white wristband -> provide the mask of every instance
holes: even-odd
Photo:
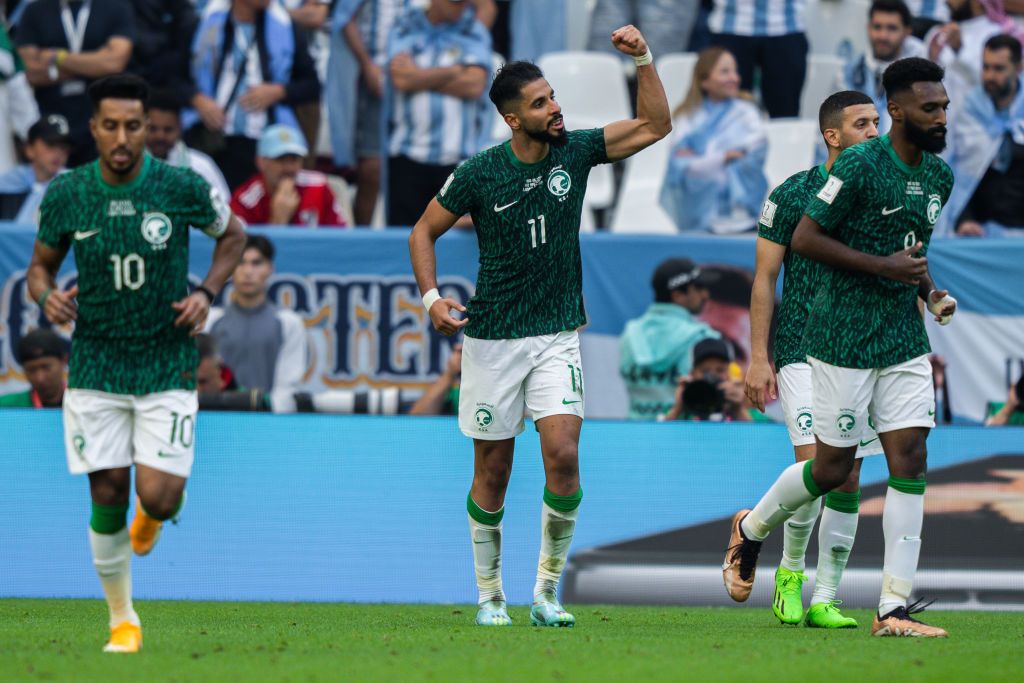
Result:
[[[653,57],[649,48],[644,55],[638,57],[634,56],[634,62],[637,67],[649,65],[653,62]]]
[[[423,304],[427,311],[429,312],[434,303],[442,298],[437,288],[433,288],[424,294],[422,298]]]

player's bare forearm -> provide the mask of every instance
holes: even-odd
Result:
[[[637,67],[637,115],[635,119],[612,123],[605,127],[606,154],[611,162],[629,157],[665,137],[672,129],[671,114],[663,85],[655,67],[654,63]],[[640,57],[647,53],[647,44],[638,30],[630,25],[613,32],[612,42],[620,51],[635,57]]]
[[[436,274],[436,260],[435,245],[437,240],[455,224],[459,217],[445,209],[434,198],[430,201],[424,213],[414,226],[409,239],[410,257],[416,281],[422,295],[437,287]]]
[[[800,220],[791,240],[791,246],[795,252],[803,256],[841,270],[858,271],[873,274],[879,274],[880,265],[876,256],[856,250],[828,235],[818,223],[805,214]]]
[[[45,291],[56,287],[56,275],[66,255],[66,250],[57,250],[51,248],[36,240],[33,252],[26,276],[29,293],[33,301],[38,301]]]
[[[406,69],[391,69],[391,77],[393,86],[398,90],[404,92],[419,92],[427,90],[438,90],[458,76],[459,70],[464,67],[456,66],[440,67]]]
[[[218,238],[214,250],[211,266],[203,282],[203,286],[215,294],[219,292],[240,262],[246,237],[245,232],[240,221],[236,216],[232,215],[228,222],[227,228],[222,236]]]
[[[750,313],[752,357],[768,361],[768,338],[774,306],[774,295],[778,277],[787,249],[782,245],[761,237],[756,240],[755,275],[751,296]]]

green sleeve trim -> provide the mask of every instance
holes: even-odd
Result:
[[[829,492],[826,496],[825,503],[826,507],[842,513],[857,514],[859,510],[860,491],[851,493],[835,490]]]
[[[813,496],[817,498],[822,496],[824,492],[820,489],[814,480],[811,472],[813,460],[807,460],[803,469],[803,481],[806,488]]]
[[[481,524],[491,526],[495,526],[501,522],[504,514],[504,507],[495,512],[486,511],[476,504],[473,500],[470,493],[467,496],[467,510],[470,516],[476,521]]]
[[[888,486],[904,493],[918,495],[923,495],[925,492],[926,482],[924,478],[916,479],[912,479],[890,476],[888,480]]]
[[[578,488],[576,492],[567,496],[560,496],[553,493],[545,486],[543,496],[544,503],[555,510],[563,512],[569,512],[578,508],[582,499],[582,487]]]
[[[90,526],[95,533],[110,535],[118,532],[126,526],[127,514],[129,504],[126,502],[120,505],[109,506],[103,505],[93,502],[91,510]]]

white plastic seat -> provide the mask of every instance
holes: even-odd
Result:
[[[768,149],[765,170],[769,185],[769,192],[796,172],[810,168],[814,160],[815,145],[820,136],[816,121],[805,119],[773,119],[764,123],[768,140]]]
[[[673,221],[660,206],[660,194],[672,145],[670,135],[627,160],[618,202],[610,227],[611,232],[639,234],[674,234],[678,231]]]
[[[677,106],[683,101],[690,87],[694,68],[698,55],[694,53],[671,53],[656,60],[655,64],[666,93],[670,111],[674,111]]]
[[[870,3],[866,0],[808,0],[805,16],[806,31],[812,55],[836,56],[844,42],[848,41],[854,55],[864,51],[868,46],[867,28]]]
[[[819,107],[827,96],[836,92],[836,87],[844,66],[844,61],[839,57],[824,55],[811,55],[808,60],[807,75],[801,97],[800,108],[800,118],[817,119]]]

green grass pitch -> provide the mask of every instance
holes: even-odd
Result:
[[[144,650],[137,656],[101,654],[106,632],[106,607],[100,600],[0,600],[0,681],[182,681],[227,681],[234,683],[265,681],[531,681],[826,681],[966,681],[970,683],[1022,680],[1024,665],[1024,613],[928,612],[928,621],[951,631],[949,640],[876,639],[869,636],[870,611],[850,611],[861,623],[860,629],[830,632],[778,625],[768,609],[655,608],[575,606],[576,629],[543,629],[530,627],[527,607],[512,607],[513,628],[485,629],[473,626],[474,606],[168,602],[137,602],[144,624]]]

